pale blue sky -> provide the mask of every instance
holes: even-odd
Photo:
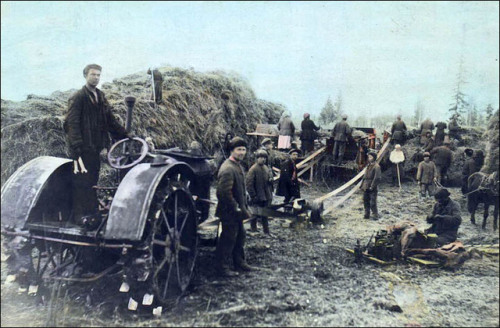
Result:
[[[103,65],[102,82],[164,64],[203,71],[218,70],[235,71],[247,78],[259,98],[284,103],[296,117],[306,111],[317,115],[329,96],[333,99],[341,92],[345,111],[353,115],[379,113],[387,114],[399,112],[406,116],[413,114],[415,103],[420,97],[432,119],[446,118],[456,80],[464,23],[466,32],[464,53],[467,83],[463,89],[482,108],[491,102],[496,109],[499,103],[499,2],[204,2],[5,2],[1,4],[1,98],[11,100],[24,100],[28,94],[46,95],[56,90],[65,90],[83,85],[82,69],[88,62]]]

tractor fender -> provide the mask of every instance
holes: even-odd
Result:
[[[1,218],[2,226],[17,229],[24,229],[25,225],[37,204],[42,194],[49,195],[55,191],[51,191],[52,185],[60,183],[58,176],[62,177],[64,173],[70,172],[72,160],[48,156],[42,156],[31,160],[23,165],[14,172],[1,188]]]
[[[121,182],[114,196],[111,204],[104,234],[104,238],[113,240],[120,239],[124,239],[132,241],[138,241],[142,237],[151,203],[156,190],[160,182],[167,172],[172,173],[177,172],[194,177],[193,170],[188,164],[170,159],[168,165],[157,166],[146,163],[139,164],[133,167],[125,176]]]

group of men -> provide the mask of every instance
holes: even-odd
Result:
[[[219,274],[226,277],[238,275],[238,271],[250,271],[255,269],[246,262],[244,249],[246,234],[243,224],[244,220],[251,219],[251,230],[257,230],[257,222],[260,220],[265,234],[270,234],[268,218],[259,211],[252,217],[249,207],[264,208],[270,205],[273,199],[273,179],[274,175],[273,142],[268,137],[262,141],[262,148],[255,153],[256,161],[245,176],[244,170],[241,164],[247,153],[247,142],[242,138],[227,135],[225,149],[228,153],[228,157],[218,171],[216,196],[218,200],[215,215],[220,218],[222,230],[216,249],[216,269]],[[70,98],[68,111],[65,118],[64,127],[75,168],[73,183],[73,217],[76,222],[85,225],[99,220],[97,197],[92,187],[97,183],[100,167],[100,151],[109,145],[109,133],[117,139],[134,137],[118,123],[103,92],[97,88],[102,69],[99,65],[91,64],[84,68],[83,75],[87,83]],[[437,142],[432,137],[433,124],[427,120],[422,123],[422,142],[425,151],[423,160],[418,167],[417,177],[422,195],[428,194],[432,183],[445,175],[451,161],[451,152],[448,147],[450,142],[445,141],[443,146],[436,146]],[[295,129],[289,115],[285,114],[279,124],[279,129],[289,137],[278,141],[278,148],[291,148],[288,158],[281,163],[279,180],[276,195],[284,197],[284,202],[289,203],[300,196],[300,180],[298,176],[297,161],[302,152],[290,143]],[[427,221],[432,224],[431,230],[439,234],[447,241],[456,238],[456,231],[461,221],[457,203],[449,199],[449,192],[444,188],[433,195],[438,201]],[[379,219],[377,204],[378,186],[381,180],[381,169],[377,161],[377,153],[368,152],[368,162],[361,186],[365,211],[364,219]],[[332,132],[335,143],[334,148],[334,159],[338,164],[342,162],[348,135],[352,132],[347,120],[347,116],[343,115],[342,120],[336,124]],[[310,115],[306,113],[302,125],[302,150],[305,152],[314,150],[314,141],[318,128],[310,119]],[[463,169],[464,179],[482,166],[482,152],[471,153],[466,150],[466,155],[471,155]],[[405,144],[406,126],[399,115],[392,128],[394,143]],[[160,82],[153,71],[153,80]],[[232,269],[228,264],[231,257],[233,262]],[[160,92],[155,92],[155,101]],[[434,153],[434,162],[429,161]]]

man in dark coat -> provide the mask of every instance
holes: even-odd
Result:
[[[456,140],[461,141],[460,129],[457,118],[458,118],[456,114],[452,116],[450,121],[448,125],[449,135],[451,140],[454,139],[458,139]]]
[[[301,149],[304,156],[308,152],[314,151],[314,141],[317,137],[317,131],[321,128],[316,126],[314,122],[310,118],[310,113],[304,113],[304,119],[301,124],[301,133],[300,137],[301,143]]]
[[[435,147],[443,145],[445,134],[444,130],[445,130],[447,126],[446,123],[442,122],[438,122],[436,125],[436,132],[434,140],[435,144],[434,145]]]
[[[427,141],[428,137],[427,136],[427,132],[430,132],[431,137],[432,136],[432,132],[434,128],[434,123],[429,119],[431,118],[426,118],[421,124],[420,128],[421,134],[420,144],[425,145]]]
[[[434,196],[437,202],[434,206],[432,214],[428,215],[426,219],[427,222],[433,225],[424,231],[427,233],[432,233],[437,234],[437,247],[439,247],[455,241],[457,238],[458,229],[462,221],[460,214],[460,205],[449,197],[450,194],[448,190],[443,188],[438,190]]]
[[[421,161],[418,166],[416,179],[420,187],[420,193],[421,197],[426,197],[426,192],[430,197],[432,194],[432,183],[436,180],[437,174],[437,169],[434,163],[430,159],[430,153],[425,151],[423,155],[425,160]]]
[[[256,162],[250,169],[246,178],[246,185],[251,201],[251,205],[262,208],[266,207],[272,203],[272,188],[273,180],[272,175],[269,174],[269,170],[265,164],[268,156],[266,151],[262,150],[258,150],[256,153]],[[264,233],[269,235],[269,230],[268,217],[256,215],[251,222],[251,227],[252,231],[257,231],[257,220],[260,218],[263,228]]]
[[[366,171],[363,177],[361,186],[361,190],[363,190],[364,216],[364,219],[370,219],[370,209],[373,214],[373,220],[378,220],[379,218],[377,206],[377,202],[378,186],[380,182],[381,178],[381,169],[379,165],[376,161],[378,155],[374,152],[370,152],[368,155],[368,164],[366,168]]]
[[[232,257],[235,270],[250,271],[254,269],[248,265],[245,260],[244,247],[246,235],[243,225],[243,220],[250,218],[251,215],[248,209],[246,194],[245,178],[241,162],[245,157],[247,149],[247,144],[245,140],[239,137],[234,137],[230,142],[229,146],[230,150],[230,157],[226,159],[219,170],[216,195],[218,200],[215,215],[220,218],[222,226],[222,232],[218,241],[216,249],[216,269],[220,276],[231,277],[239,274],[229,270],[227,263],[228,259]]]
[[[445,141],[443,146],[436,147],[430,152],[432,159],[436,165],[437,171],[437,183],[443,184],[447,177],[447,172],[452,162],[453,158],[453,152],[449,149],[450,143],[449,141]]]
[[[484,154],[482,150],[478,150],[473,152],[471,158],[467,159],[462,170],[462,185],[461,190],[464,195],[468,192],[468,178],[474,173],[480,171],[484,163]]]
[[[423,147],[423,151],[426,152],[431,152],[434,147],[434,138],[432,137],[432,133],[429,131],[427,131],[426,134],[426,139],[425,143]]]
[[[403,146],[406,140],[407,127],[406,126],[404,122],[401,118],[401,115],[397,115],[397,119],[393,124],[391,130],[392,138],[391,136],[391,141],[392,145],[399,144]]]
[[[152,72],[151,73],[151,69],[148,69],[147,74],[151,75],[152,74],[153,74],[154,88],[154,95],[152,91],[151,100],[154,100],[157,104],[161,103],[162,99],[162,89],[163,79],[162,75],[157,68],[154,68]]]
[[[298,171],[296,166],[296,162],[300,154],[300,150],[294,149],[289,151],[290,157],[285,160],[281,166],[281,171],[277,190],[276,195],[280,196],[284,196],[284,202],[289,203],[292,199],[300,198],[300,188],[298,175]]]
[[[99,222],[98,203],[96,192],[92,187],[97,184],[100,168],[100,153],[103,149],[108,147],[110,142],[108,132],[116,139],[129,137],[125,128],[120,125],[112,112],[109,104],[103,92],[98,88],[102,67],[93,63],[84,68],[83,73],[87,84],[71,96],[68,102],[69,107],[65,117],[64,128],[69,146],[70,155],[80,169],[73,177],[72,193],[73,201],[73,218],[75,222],[88,226],[92,225],[92,222]]]
[[[333,162],[338,165],[341,165],[343,160],[346,145],[348,137],[352,132],[351,128],[347,122],[347,115],[344,114],[341,121],[335,124],[334,128],[332,131],[332,135],[334,139]]]

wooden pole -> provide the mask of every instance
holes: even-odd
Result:
[[[401,191],[401,185],[400,174],[399,167],[399,163],[396,163],[397,167],[398,182],[399,184],[399,191]]]

